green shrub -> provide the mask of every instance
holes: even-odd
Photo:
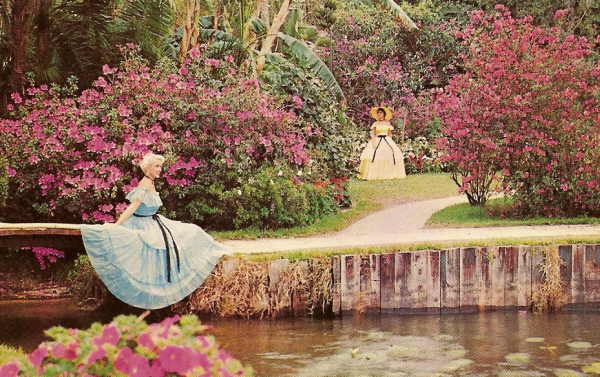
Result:
[[[265,229],[273,229],[310,224],[326,214],[337,211],[339,206],[334,198],[333,191],[326,186],[302,182],[302,171],[294,172],[284,168],[270,167],[265,167],[239,188],[223,193],[222,198],[229,208],[229,212],[234,214],[233,223],[235,228],[251,227]]]

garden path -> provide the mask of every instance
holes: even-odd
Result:
[[[466,201],[465,196],[456,196],[447,198],[412,202],[397,205],[369,215],[340,232],[313,237],[223,241],[225,245],[229,246],[234,253],[250,253],[284,251],[308,249],[329,249],[380,246],[396,244],[453,241],[466,241],[486,239],[515,239],[519,238],[600,236],[600,225],[546,225],[468,228],[424,228],[425,222],[435,212],[448,206]]]

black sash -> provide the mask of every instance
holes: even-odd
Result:
[[[379,139],[379,141],[374,151],[372,159],[372,162],[374,162],[376,155],[378,149],[383,139],[386,143],[390,148],[392,150],[393,160],[394,165],[396,165],[395,155],[394,151],[392,147],[387,140],[386,135],[378,135]]]
[[[151,215],[138,215],[140,214],[132,214],[136,217],[151,217],[157,222],[163,236],[165,244],[166,250],[166,260],[167,280],[170,284],[171,280],[171,269],[170,252],[170,248],[167,236],[167,231],[170,236],[173,243],[174,249],[176,255],[177,263],[177,269],[180,273],[180,260],[178,248],[171,232],[166,225],[165,225],[157,214]]]

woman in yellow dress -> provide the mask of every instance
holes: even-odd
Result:
[[[370,131],[371,138],[361,155],[361,161],[359,171],[359,178],[367,180],[398,179],[406,177],[403,155],[401,151],[391,138],[393,127],[390,123],[393,114],[390,108],[384,107],[373,107],[370,112],[372,117],[377,120],[372,124]]]

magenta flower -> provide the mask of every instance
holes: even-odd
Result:
[[[0,367],[0,377],[18,377],[19,367],[16,363],[13,362]]]
[[[48,356],[48,351],[46,347],[42,345],[40,345],[36,350],[31,353],[28,357],[31,362],[35,367],[40,367],[44,359]]]
[[[147,333],[143,333],[138,337],[137,341],[140,345],[149,349],[154,349],[156,346],[152,340],[151,336]]]
[[[100,337],[94,338],[93,343],[99,347],[107,343],[116,346],[120,339],[120,335],[119,331],[116,326],[112,325],[104,327],[103,331]]]
[[[99,347],[92,351],[88,357],[87,364],[88,365],[90,365],[101,359],[105,358],[107,355],[106,351],[103,347]]]
[[[116,72],[118,70],[115,68],[111,68],[106,64],[105,63],[102,67],[102,71],[104,75],[112,74]]]
[[[163,377],[165,374],[165,372],[161,365],[160,361],[158,359],[154,359],[156,360],[153,360],[150,368],[150,372],[149,376],[154,377]]]
[[[131,377],[148,377],[152,375],[152,370],[147,359],[142,356],[137,354],[133,354],[129,359],[129,370],[128,375]]]
[[[11,95],[11,97],[14,102],[14,103],[18,104],[22,102],[22,98],[18,92],[13,92]]]
[[[168,346],[161,351],[158,358],[162,367],[166,372],[185,373],[190,369],[190,353],[188,348],[177,346]]]
[[[161,337],[165,337],[165,339],[168,335],[168,332],[171,326],[178,322],[180,318],[179,314],[174,316],[165,318],[160,324],[164,329],[164,330],[161,335]]]
[[[77,355],[76,351],[77,345],[78,344],[74,343],[70,344],[68,348],[66,347],[61,343],[57,343],[52,349],[52,353],[55,357],[60,358],[62,358],[68,360],[72,360],[76,359]]]
[[[294,103],[294,107],[298,109],[300,109],[303,105],[304,103],[301,97],[293,95],[292,99]]]
[[[120,350],[114,363],[115,369],[125,374],[129,374],[131,367],[130,365],[133,354],[132,350],[128,347],[125,347]]]
[[[200,49],[199,51],[198,47],[193,47],[189,52],[190,56],[194,59],[198,59],[196,58],[200,57]]]
[[[206,371],[210,371],[213,365],[209,358],[204,353],[189,349],[190,365],[190,367],[193,368],[201,367]]]

